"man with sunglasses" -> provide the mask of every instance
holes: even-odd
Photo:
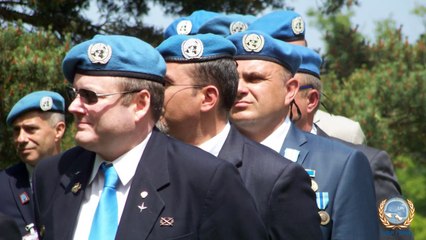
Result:
[[[252,195],[265,225],[271,240],[288,239],[321,239],[319,224],[320,220],[316,210],[315,197],[313,192],[310,188],[310,179],[302,167],[282,157],[270,149],[243,136],[229,121],[229,111],[233,104],[236,96],[238,85],[238,75],[235,62],[232,57],[235,53],[235,48],[232,43],[221,36],[209,34],[188,35],[175,35],[162,42],[157,48],[167,62],[164,114],[161,120],[161,124],[171,136],[200,148],[233,164],[239,171],[247,188]]]
[[[111,36],[97,35],[92,39],[76,45],[66,55],[62,66],[65,77],[74,86],[69,90],[71,99],[69,110],[75,118],[76,129],[75,140],[78,146],[44,162],[36,168],[34,180],[36,201],[38,213],[38,228],[45,239],[238,239],[266,239],[266,232],[250,195],[246,190],[236,169],[230,164],[194,147],[171,138],[159,132],[154,126],[163,109],[165,63],[160,54],[150,45],[137,38],[118,35]]]
[[[26,95],[17,102],[12,108],[7,117],[6,121],[7,125],[11,127],[13,132],[13,140],[20,162],[0,172],[0,212],[12,217],[18,225],[22,236],[31,237],[36,237],[35,224],[34,203],[32,195],[32,176],[35,166],[40,163],[43,159],[60,153],[61,149],[61,141],[65,131],[65,102],[63,97],[58,93],[50,91],[36,91]]]

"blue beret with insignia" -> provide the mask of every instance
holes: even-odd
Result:
[[[198,34],[194,35],[176,35],[169,38],[162,42],[157,48],[160,53],[167,62],[195,62],[208,61],[223,58],[233,58],[236,52],[236,49],[232,42],[221,36],[212,34]]]
[[[72,84],[76,73],[94,76],[111,76],[135,78],[144,79],[164,83],[163,78],[166,70],[166,66],[164,60],[158,52],[149,44],[137,38],[128,36],[118,35],[96,35],[95,37],[87,41],[81,43],[73,47],[66,55],[62,64],[62,70],[67,80]]]
[[[65,102],[63,97],[58,93],[50,91],[37,91],[29,94],[20,99],[12,108],[7,117],[6,122],[9,126],[12,125],[13,121],[18,117],[24,113],[31,111],[55,112],[64,113],[65,111]]]
[[[230,15],[221,15],[211,19],[203,24],[199,29],[198,33],[211,33],[223,36],[225,37],[235,33],[240,32],[247,30],[249,25],[256,20],[256,17],[251,15],[232,14]]]
[[[305,39],[305,24],[301,16],[297,13],[293,11],[285,10],[277,10],[258,18],[258,19],[250,24],[249,30],[257,30],[262,31],[268,34],[277,39],[288,42]]]
[[[302,59],[299,53],[295,50],[294,45],[275,39],[268,35],[260,31],[248,30],[247,31],[234,34],[227,37],[227,39],[231,40],[238,50],[234,58],[237,60],[264,60],[277,63],[281,65],[293,74],[295,74],[301,63]]]
[[[301,63],[297,72],[310,74],[318,78],[320,78],[320,69],[322,62],[322,60],[319,54],[313,50],[303,46],[294,45],[294,46],[296,50],[302,57],[302,63]]]
[[[179,35],[193,35],[198,33],[200,26],[209,20],[222,14],[219,13],[203,10],[197,10],[190,15],[185,17],[181,17],[173,21],[165,30],[163,35],[165,39],[169,38],[170,36]]]

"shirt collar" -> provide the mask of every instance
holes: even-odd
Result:
[[[285,121],[267,137],[260,143],[262,144],[276,151],[276,152],[280,152],[280,150],[283,144],[284,140],[285,139],[291,124],[291,122],[287,116],[285,120]]]
[[[212,154],[217,157],[219,153],[222,148],[225,141],[230,131],[230,124],[228,121],[227,123],[222,131],[217,134],[217,135],[203,143],[197,146],[200,148]]]
[[[150,132],[144,140],[136,146],[116,159],[112,161],[112,163],[116,171],[123,186],[124,186],[130,182],[134,175],[141,158],[152,132]],[[92,172],[90,177],[89,184],[93,181],[97,174],[100,166],[103,162],[107,162],[100,155],[96,154],[95,160]]]
[[[317,135],[318,130],[317,129],[316,125],[314,124],[313,123],[312,128],[310,132],[312,134]]]

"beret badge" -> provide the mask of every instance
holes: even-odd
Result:
[[[242,32],[248,29],[248,25],[246,23],[239,21],[235,21],[237,22],[232,22],[230,25],[230,33],[233,34],[237,33],[238,32]]]
[[[244,35],[243,40],[242,38],[244,50],[248,52],[259,52],[263,49],[265,41],[263,36],[258,34],[252,33],[253,34],[248,34]]]
[[[48,111],[52,109],[53,105],[53,101],[51,97],[47,96],[46,96],[40,99],[40,109],[43,111]]]
[[[88,48],[88,54],[89,60],[93,63],[106,64],[111,58],[112,54],[112,50],[110,46],[103,43],[97,43],[95,44],[91,44]]]
[[[176,32],[180,35],[187,35],[191,32],[192,28],[192,22],[189,20],[183,20],[179,22],[176,27]]]
[[[183,41],[181,47],[182,55],[187,59],[196,59],[201,57],[203,53],[204,49],[204,47],[202,41],[198,39],[193,38]]]
[[[298,35],[304,32],[304,23],[302,17],[298,16],[300,17],[297,17],[292,20],[292,25],[291,23],[293,33],[296,35]]]

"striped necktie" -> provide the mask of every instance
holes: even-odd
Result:
[[[117,173],[112,164],[102,163],[100,167],[104,174],[105,178],[103,190],[93,219],[90,233],[89,240],[103,240],[114,239],[115,237],[118,225],[118,206],[117,201],[116,190],[117,184],[119,179]]]

